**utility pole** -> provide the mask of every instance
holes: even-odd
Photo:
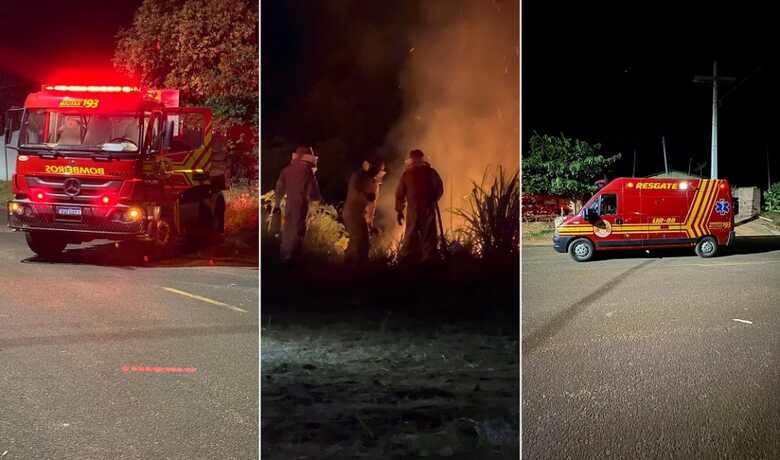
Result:
[[[633,153],[633,160],[632,177],[636,177],[636,148],[634,148]]]
[[[770,159],[768,145],[767,143],[766,148],[766,154],[767,170],[768,190],[771,186],[770,165]]]
[[[669,173],[667,157],[667,153],[666,149],[665,138],[666,137],[662,136],[662,144],[664,160],[665,169],[665,173],[667,174]]]
[[[722,77],[717,74],[717,62],[713,61],[713,76],[695,76],[693,81],[697,83],[712,83],[713,92],[712,103],[712,130],[711,153],[711,168],[710,179],[718,179],[717,146],[717,121],[718,99],[718,81],[731,82],[735,81],[735,78],[731,77]]]
[[[691,156],[689,159],[689,163],[688,174],[690,177],[692,169],[692,163],[693,159]]]

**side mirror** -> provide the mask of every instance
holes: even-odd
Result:
[[[586,221],[591,222],[595,222],[599,219],[599,215],[597,211],[595,209],[591,208],[585,208],[584,213],[584,217]]]

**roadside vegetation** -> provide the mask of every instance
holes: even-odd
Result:
[[[5,202],[9,200],[13,197],[12,194],[11,181],[0,181],[0,199],[5,207]]]
[[[776,182],[770,186],[768,190],[764,191],[763,195],[764,201],[764,211],[771,213],[780,213],[780,182]]]
[[[552,245],[552,239],[554,231],[554,222],[523,222],[522,230],[523,242],[526,244],[544,243]]]

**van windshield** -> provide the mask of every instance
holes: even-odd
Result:
[[[95,152],[138,152],[143,124],[139,114],[119,113],[87,113],[70,110],[38,109],[27,111],[22,122],[20,138],[20,147]]]

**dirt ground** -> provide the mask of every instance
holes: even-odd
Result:
[[[325,317],[265,318],[262,325],[261,346],[261,446],[263,459],[326,459],[369,458],[373,459],[440,458],[518,458],[519,430],[519,395],[518,341],[516,332],[503,335],[488,334],[470,327],[443,324],[421,329],[416,322],[404,320],[385,314],[383,318],[356,318],[340,322]]]

